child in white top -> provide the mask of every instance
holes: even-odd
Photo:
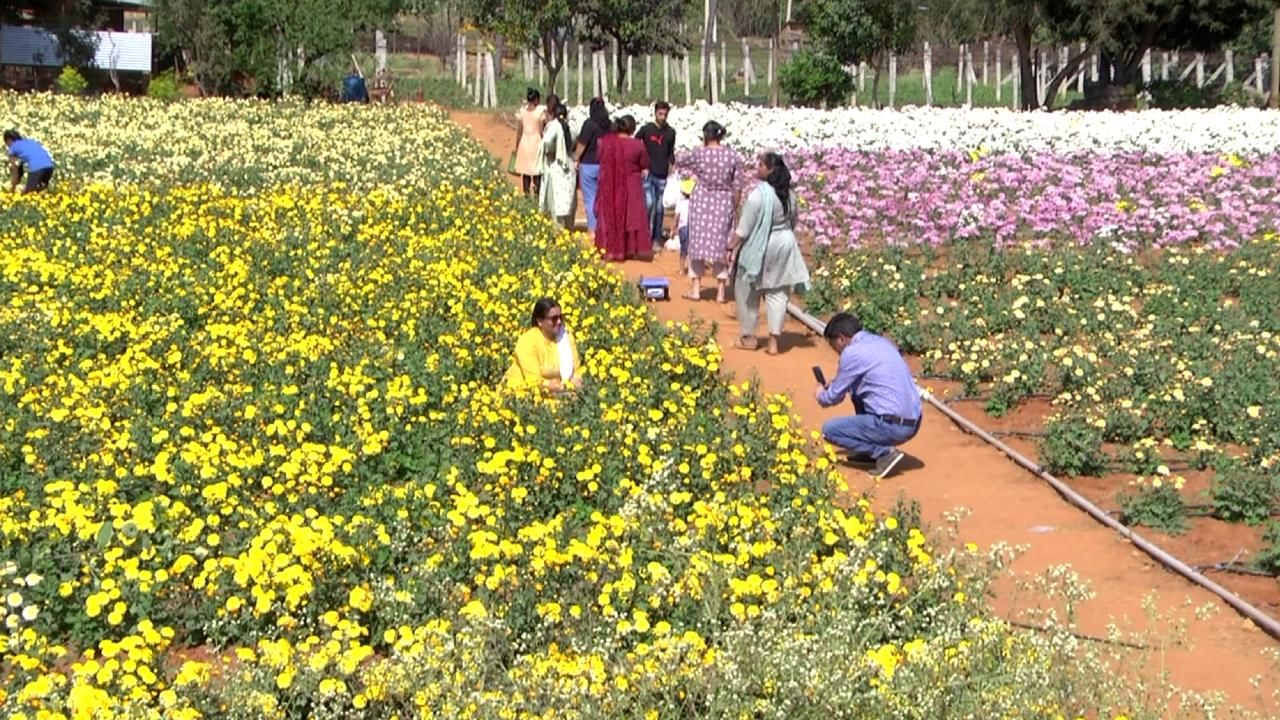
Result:
[[[677,233],[679,240],[681,273],[687,272],[687,257],[689,229],[688,227],[690,198],[695,184],[693,178],[683,178],[680,183],[681,197],[676,203],[675,210]]]

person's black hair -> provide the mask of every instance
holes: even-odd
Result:
[[[568,112],[568,108],[563,103],[557,104],[553,112],[553,118],[558,121],[562,128],[563,139],[566,157],[572,157],[572,139],[570,130],[567,122]]]
[[[593,97],[589,104],[589,117],[594,120],[603,127],[607,127],[609,119],[607,108],[604,99],[600,97]]]
[[[634,117],[630,115],[625,115],[617,119],[614,125],[614,129],[619,133],[631,136],[635,134],[636,126],[636,122]]]
[[[790,205],[791,175],[782,157],[778,153],[768,152],[761,156],[760,162],[770,171],[764,180],[772,186],[783,207],[784,214],[790,215]]]
[[[863,329],[861,322],[852,314],[841,312],[832,317],[825,326],[823,334],[826,340],[832,341],[840,337],[846,337],[851,338]]]
[[[526,99],[528,102],[535,103],[540,101],[541,97],[540,91],[535,88],[529,87],[526,93]]]
[[[655,112],[662,110],[667,110],[668,112],[671,108],[671,105],[665,101],[659,101],[655,103],[654,108]]]
[[[558,95],[554,93],[551,93],[547,96],[546,101],[547,110],[553,117],[555,116],[556,108],[563,104],[562,103]]]
[[[702,129],[702,135],[704,142],[713,141],[722,141],[726,135],[726,129],[718,122],[711,120],[706,123]]]
[[[15,130],[12,129],[4,131],[3,138],[5,142],[15,142],[22,139],[22,136]]]
[[[537,326],[539,320],[544,319],[552,308],[559,307],[559,303],[554,298],[544,297],[536,301],[533,307],[531,322],[531,326]]]

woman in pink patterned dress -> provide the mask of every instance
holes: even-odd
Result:
[[[697,181],[690,203],[688,255],[691,286],[686,298],[693,300],[701,300],[702,278],[709,267],[717,279],[717,303],[725,303],[728,277],[728,249],[731,243],[739,173],[742,162],[736,151],[720,144],[726,134],[725,127],[714,121],[709,121],[703,128],[703,146],[677,155],[676,165],[683,171],[694,176]]]

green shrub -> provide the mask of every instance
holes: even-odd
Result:
[[[1258,107],[1262,100],[1252,89],[1237,81],[1224,87],[1216,84],[1199,87],[1190,79],[1185,80],[1155,80],[1148,83],[1144,89],[1148,97],[1148,107],[1155,109],[1185,109],[1208,108],[1224,105],[1233,105],[1245,107]]]
[[[854,79],[834,57],[809,50],[801,50],[781,67],[779,79],[781,87],[793,104],[810,107],[838,105],[853,92]]]
[[[1072,477],[1082,475],[1100,475],[1105,470],[1106,456],[1103,450],[1102,430],[1083,416],[1065,416],[1052,419],[1045,424],[1045,437],[1039,449],[1039,456],[1046,470],[1055,474],[1065,474]]]
[[[1232,461],[1225,461],[1219,466],[1211,488],[1213,515],[1223,520],[1253,524],[1260,524],[1269,518],[1274,500],[1274,479],[1264,471],[1255,470]]]
[[[1147,482],[1140,478],[1136,483],[1137,491],[1123,494],[1118,498],[1121,508],[1121,521],[1128,525],[1139,525],[1170,534],[1181,534],[1187,530],[1186,506],[1180,492],[1181,478],[1172,479],[1156,477]]]
[[[82,74],[76,69],[70,66],[65,66],[60,73],[56,81],[59,92],[64,94],[77,95],[83,94],[88,89],[89,83]]]
[[[175,73],[171,70],[151,76],[147,88],[147,96],[163,100],[176,100],[181,98],[182,94]]]

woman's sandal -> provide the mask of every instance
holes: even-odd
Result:
[[[760,348],[758,341],[748,344],[744,343],[742,338],[739,338],[732,343],[732,347],[742,350],[755,351]]]

